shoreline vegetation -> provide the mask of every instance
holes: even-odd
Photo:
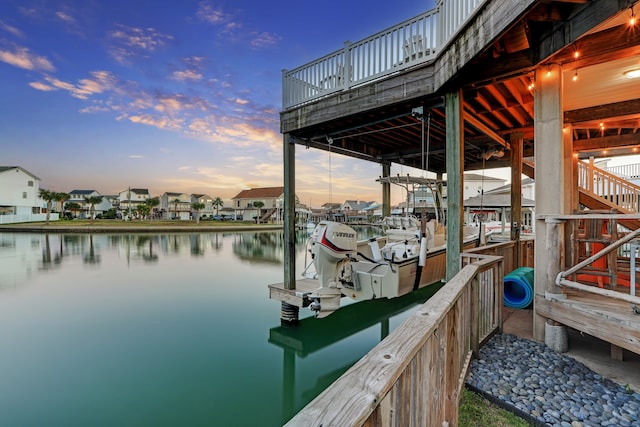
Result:
[[[232,231],[245,231],[276,230],[283,229],[283,224],[258,224],[249,222],[233,221],[217,221],[213,223],[209,221],[191,221],[169,220],[133,220],[129,221],[101,219],[99,220],[63,220],[51,221],[48,225],[43,222],[4,224],[0,226],[0,232],[66,232],[70,233],[139,232],[195,232]]]

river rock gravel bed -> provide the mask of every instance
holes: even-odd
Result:
[[[507,334],[499,334],[492,337],[481,349],[477,359],[472,360],[469,374],[466,381],[467,385],[499,403],[504,407],[520,415],[524,415],[537,425],[570,427],[607,426],[640,427],[640,393],[624,387],[594,372],[576,360],[552,350],[544,344]]]

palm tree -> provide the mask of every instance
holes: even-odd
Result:
[[[200,202],[196,202],[191,204],[192,209],[196,212],[196,223],[199,224],[200,216],[199,211],[205,208],[205,204]]]
[[[216,197],[212,202],[212,206],[214,206],[216,210],[216,215],[218,215],[218,209],[221,207],[223,207],[224,203],[222,199],[220,197]]]
[[[73,202],[67,202],[65,206],[66,210],[76,213],[74,216],[77,216],[77,211],[79,211],[81,209],[81,205],[79,203]]]
[[[55,199],[55,192],[50,191],[45,189],[40,189],[39,192],[39,197],[45,201],[46,203],[46,210],[47,208],[46,216],[46,225],[50,224],[49,223],[50,217],[50,213],[52,206],[52,204]]]
[[[253,201],[253,205],[257,210],[258,214],[257,215],[257,223],[260,223],[261,212],[261,208],[264,206],[264,202],[260,201],[255,201],[254,203]]]
[[[158,197],[153,197],[155,198],[150,198],[145,201],[145,203],[148,207],[149,205],[149,212],[152,212],[154,208],[160,204],[160,201]]]
[[[64,209],[64,204],[65,200],[69,199],[70,195],[66,193],[62,192],[56,192],[54,198],[55,201],[60,203],[60,213],[62,213]]]
[[[141,220],[148,216],[150,212],[150,208],[151,209],[149,205],[145,203],[146,204],[141,204],[136,207],[136,212],[139,216]]]
[[[178,217],[177,213],[178,209],[178,205],[180,202],[181,201],[177,198],[176,198],[171,202],[174,203],[174,215],[177,219]]]
[[[84,196],[85,203],[89,204],[90,206],[90,219],[92,223],[94,219],[95,208],[95,205],[101,203],[103,199],[103,196]]]

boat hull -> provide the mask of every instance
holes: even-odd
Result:
[[[380,298],[393,298],[407,294],[417,289],[445,280],[446,276],[446,248],[440,248],[427,252],[425,264],[421,269],[418,265],[418,256],[412,257],[391,262],[372,262],[372,253],[370,249],[370,242],[364,242],[358,244],[358,261],[351,262],[351,284],[346,284],[342,290],[343,295],[357,301]],[[476,241],[467,241],[463,247],[467,249],[476,246]],[[379,244],[384,245],[384,239],[378,239]],[[420,275],[419,280],[415,281],[418,274]]]

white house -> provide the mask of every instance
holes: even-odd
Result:
[[[367,208],[375,204],[375,201],[346,200],[340,207],[340,211],[344,214],[347,222],[352,221],[366,221],[368,214]]]
[[[511,184],[507,184],[471,198],[464,200],[465,214],[465,222],[473,222],[473,218],[477,218],[476,215],[483,214],[484,221],[498,221],[508,225],[511,221],[511,214],[510,210],[511,200]],[[530,178],[526,178],[521,181],[521,211],[522,215],[521,222],[525,230],[533,230],[535,223],[535,181]]]
[[[89,218],[91,205],[85,201],[85,197],[102,197],[102,201],[94,206],[95,211],[95,215],[102,214],[113,207],[113,206],[108,197],[101,195],[97,190],[79,190],[75,189],[68,193],[70,195],[69,199],[65,201],[65,209],[67,209],[67,204],[72,202],[80,205],[80,210],[77,212],[73,212],[80,218]]]
[[[46,217],[46,203],[39,197],[40,183],[41,179],[19,166],[0,166],[0,223],[8,223],[38,221],[44,221]],[[50,214],[50,220],[58,220],[58,214]]]
[[[174,219],[187,220],[191,219],[191,204],[192,196],[185,193],[165,192],[160,198],[160,202],[159,207],[164,219]]]
[[[201,217],[206,216],[208,217],[214,215],[216,211],[215,207],[213,204],[215,198],[212,197],[206,194],[191,194],[191,203],[201,203],[206,206],[198,212]],[[195,212],[192,213],[195,215]]]
[[[118,197],[119,206],[123,216],[128,216],[130,211],[132,216],[138,206],[145,203],[150,197],[148,189],[129,188],[119,192]]]
[[[242,215],[245,221],[256,219],[260,216],[260,222],[271,221],[279,221],[283,218],[284,196],[284,186],[279,187],[269,187],[255,188],[243,190],[231,199],[235,215]],[[296,206],[300,205],[298,195],[295,195]],[[261,205],[258,209],[256,204]]]
[[[464,181],[463,198],[465,200],[479,195],[504,186],[507,180],[479,174],[465,173],[463,176]]]

